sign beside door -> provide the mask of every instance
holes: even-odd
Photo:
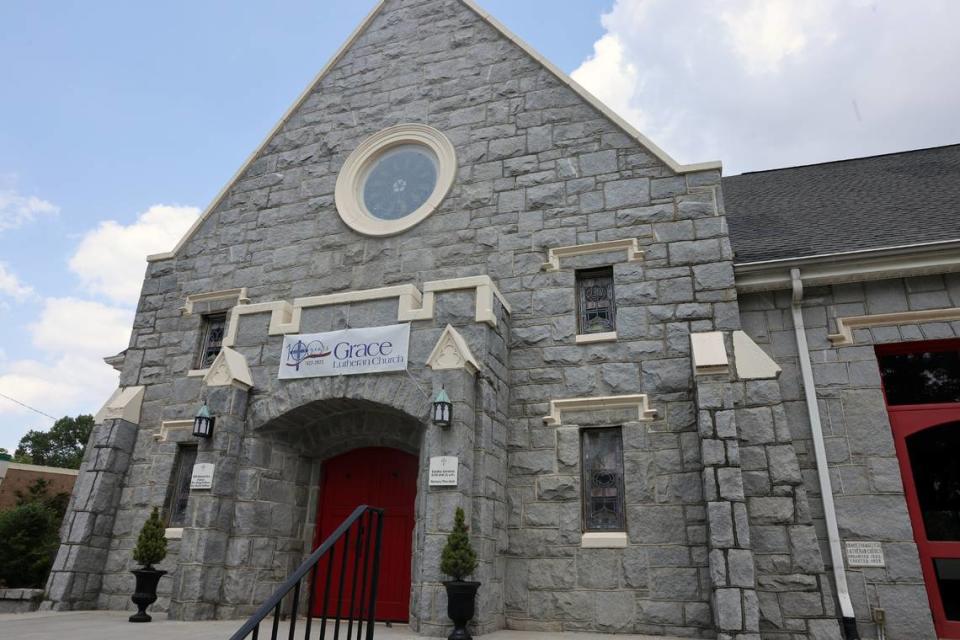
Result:
[[[208,490],[212,488],[215,466],[213,463],[196,463],[193,468],[190,484],[190,489],[195,490]]]
[[[343,330],[314,334],[288,335],[284,337],[278,379],[291,379],[365,374],[370,373],[406,370],[410,329],[409,323],[389,326]]]
[[[459,462],[457,457],[448,456],[430,457],[429,476],[429,486],[457,486],[458,482],[458,466]]]

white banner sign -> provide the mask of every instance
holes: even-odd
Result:
[[[410,329],[409,323],[380,327],[349,329],[323,333],[285,336],[282,348],[279,379],[289,379],[364,374],[378,372],[406,370]]]
[[[429,476],[429,486],[457,486],[458,482],[458,458],[449,456],[430,457]]]
[[[214,475],[215,465],[211,463],[199,463],[194,465],[191,478],[190,489],[207,490],[212,488],[213,479]]]

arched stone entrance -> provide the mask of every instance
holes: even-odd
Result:
[[[420,455],[425,430],[423,422],[394,407],[365,399],[333,398],[310,402],[295,408],[254,429],[255,438],[270,445],[273,475],[290,473],[291,460],[286,453],[298,456],[297,501],[299,508],[292,525],[299,528],[297,536],[302,542],[301,558],[308,554],[361,503],[387,509],[381,560],[381,584],[377,613],[378,619],[405,622],[416,616],[410,605],[417,534]],[[318,594],[316,602],[320,605],[323,594]],[[275,467],[282,459],[284,468]]]

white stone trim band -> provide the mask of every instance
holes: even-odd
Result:
[[[235,346],[240,316],[261,313],[272,313],[267,335],[284,335],[299,332],[302,310],[306,308],[399,298],[398,322],[407,322],[417,320],[431,320],[434,316],[434,297],[437,292],[474,289],[476,297],[475,322],[484,322],[495,328],[497,322],[493,300],[497,298],[509,314],[511,307],[488,275],[425,282],[422,292],[411,284],[293,299],[292,303],[285,301],[277,301],[249,304],[234,307],[230,315],[227,333],[223,341],[223,347]]]
[[[549,409],[550,413],[542,418],[544,423],[550,425],[562,424],[562,412],[567,411],[575,411],[598,410],[625,408],[636,408],[638,421],[649,421],[655,419],[658,411],[649,407],[647,394],[631,394],[629,395],[578,398],[554,399],[550,401]]]
[[[628,262],[641,261],[645,254],[639,247],[638,238],[623,239],[590,243],[560,247],[550,248],[547,254],[547,260],[541,268],[545,271],[556,271],[560,269],[560,258],[610,252],[625,249]]]
[[[180,309],[184,315],[192,315],[194,305],[198,303],[225,300],[236,300],[236,305],[242,305],[251,302],[247,296],[247,287],[231,289],[187,295],[184,306]]]
[[[875,327],[914,324],[929,322],[947,322],[960,320],[960,307],[943,309],[923,310],[848,317],[836,317],[837,333],[828,335],[828,338],[834,346],[855,345],[854,330]]]

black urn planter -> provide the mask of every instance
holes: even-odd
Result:
[[[140,623],[151,622],[152,618],[146,612],[147,607],[154,603],[157,599],[157,588],[159,581],[167,572],[150,568],[144,568],[131,571],[135,576],[136,580],[135,592],[131,598],[138,608],[138,612],[130,617],[129,621],[135,623]]]
[[[468,581],[449,581],[443,583],[446,589],[448,604],[448,617],[454,622],[454,628],[447,640],[473,640],[466,627],[475,614],[475,597],[481,583]]]

